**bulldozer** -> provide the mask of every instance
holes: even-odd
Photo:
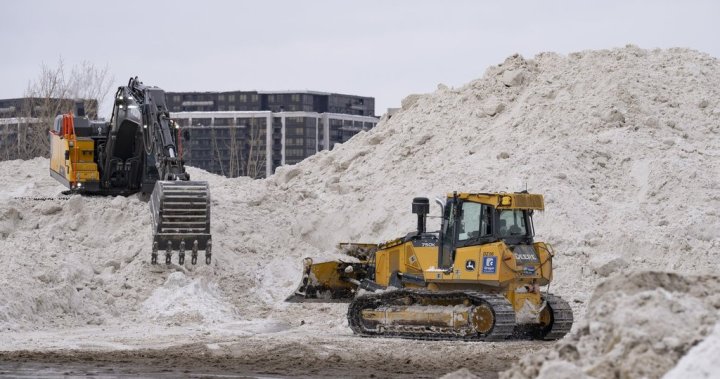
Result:
[[[440,231],[432,232],[426,230],[431,201],[423,197],[413,198],[411,211],[417,215],[417,229],[406,236],[382,243],[340,243],[337,248],[349,258],[333,261],[315,262],[310,258],[304,258],[301,284],[286,300],[290,302],[349,302],[347,317],[349,326],[355,334],[366,337],[393,337],[432,340],[496,341],[511,338],[558,340],[570,331],[574,314],[566,301],[541,289],[552,281],[554,249],[549,244],[534,240],[533,213],[544,210],[544,196],[523,191],[516,193],[450,193],[443,199],[435,199],[441,209]]]
[[[120,86],[115,95],[112,116],[109,122],[87,119],[81,102],[76,105],[75,112],[57,116],[50,132],[50,175],[68,188],[65,194],[76,193],[85,195],[124,196],[141,193],[149,196],[153,233],[151,264],[157,264],[159,251],[164,251],[166,264],[170,264],[173,253],[177,251],[179,265],[184,265],[186,250],[190,255],[192,265],[197,263],[199,251],[205,250],[205,264],[211,264],[212,244],[210,229],[210,195],[208,183],[203,181],[191,181],[183,163],[181,148],[178,144],[179,125],[170,119],[164,91],[158,87],[145,85],[136,77],[130,79],[127,86]]]

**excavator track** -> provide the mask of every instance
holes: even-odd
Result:
[[[541,329],[539,334],[535,337],[546,340],[558,340],[565,336],[571,329],[573,322],[573,315],[572,310],[567,302],[558,296],[548,294],[543,297],[551,311],[552,321],[549,327]]]
[[[150,204],[152,217],[153,235],[152,263],[157,264],[158,251],[164,251],[166,265],[171,263],[173,253],[177,251],[179,264],[184,264],[186,251],[190,252],[191,264],[197,264],[198,250],[204,250],[206,264],[211,264],[211,250],[212,246],[210,230],[210,195],[208,183],[197,181],[157,181],[150,199]]]
[[[356,334],[366,337],[410,338],[425,340],[499,341],[512,336],[516,324],[514,309],[504,296],[497,294],[465,291],[433,292],[418,290],[401,289],[380,293],[367,294],[357,297],[350,305],[348,311],[349,326]],[[462,314],[450,313],[457,309],[468,310],[467,314],[475,314],[480,308],[485,319],[491,319],[486,331],[481,332],[471,325],[435,325],[423,324],[422,319],[426,310],[442,316],[450,314],[451,324],[462,318]],[[399,323],[377,322],[373,323],[364,318],[364,314],[379,314],[399,310],[410,316],[407,321],[420,321],[413,325]],[[412,309],[404,312],[403,309]]]

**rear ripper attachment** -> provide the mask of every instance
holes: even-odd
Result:
[[[157,265],[158,251],[165,251],[165,263],[170,264],[173,252],[178,251],[178,261],[180,265],[184,264],[186,251],[190,251],[192,264],[197,264],[198,251],[205,250],[205,263],[210,265],[212,245],[210,230],[210,195],[208,183],[199,181],[157,181],[152,194],[150,202],[153,232],[153,243],[151,263]]]

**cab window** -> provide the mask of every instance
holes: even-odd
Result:
[[[62,122],[63,120],[62,115],[55,117],[54,125],[52,131],[56,134],[60,135],[61,133]]]
[[[498,233],[500,237],[519,236],[523,236],[527,235],[527,229],[525,219],[525,212],[521,210],[503,210],[499,212],[499,222]]]
[[[464,202],[462,206],[462,213],[460,223],[460,227],[458,235],[458,241],[463,242],[475,237],[488,237],[492,236],[492,207],[488,205],[484,204],[469,202]]]

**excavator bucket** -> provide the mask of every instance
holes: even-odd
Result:
[[[170,264],[174,250],[178,252],[178,264],[184,264],[186,251],[190,252],[192,265],[197,263],[198,251],[204,250],[206,264],[210,264],[212,244],[210,230],[210,195],[208,183],[200,181],[157,181],[150,199],[153,233],[152,263],[156,265],[159,251],[164,251],[166,264]]]
[[[359,282],[356,278],[357,274],[354,268],[355,264],[339,261],[328,261],[314,264],[312,258],[305,258],[303,262],[303,273],[300,285],[286,300],[288,302],[350,302],[353,298]]]

